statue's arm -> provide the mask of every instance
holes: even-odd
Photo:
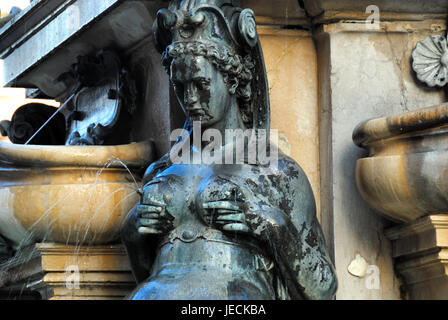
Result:
[[[308,226],[304,224],[303,229],[298,230],[288,217],[282,211],[266,206],[262,206],[258,212],[248,216],[247,220],[252,229],[255,229],[256,237],[260,239],[269,246],[273,255],[279,266],[287,286],[293,298],[299,299],[303,297],[307,299],[318,300],[332,299],[337,289],[337,282],[334,269],[324,246],[320,245],[322,242],[320,228],[317,221]]]
[[[134,277],[139,284],[150,276],[150,270],[155,257],[155,245],[157,242],[157,233],[152,234],[147,232],[139,232],[141,226],[142,212],[138,212],[138,208],[142,209],[141,200],[127,217],[121,229],[121,238],[128,255]],[[166,155],[162,159],[151,164],[146,171],[143,180],[144,185],[156,176],[159,171],[167,166],[166,163]]]
[[[122,241],[126,249],[134,277],[137,283],[140,283],[145,280],[150,276],[150,268],[154,259],[155,254],[153,246],[154,241],[148,239],[152,235],[143,235],[137,232],[138,221],[139,217],[135,207],[128,216],[121,230],[121,235]]]
[[[251,230],[255,231],[255,236],[268,244],[279,266],[287,286],[293,298],[304,298],[316,300],[333,298],[337,288],[337,281],[334,268],[328,255],[322,230],[316,216],[315,202],[311,187],[305,175],[299,166],[295,165],[296,174],[285,176],[285,190],[279,189],[288,209],[281,210],[273,206],[260,204],[253,206],[252,214],[247,214],[247,221]],[[291,221],[292,216],[296,221],[296,225]]]

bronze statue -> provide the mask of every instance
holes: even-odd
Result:
[[[270,165],[257,158],[255,162],[246,159],[232,164],[205,164],[175,163],[172,152],[149,167],[145,175],[141,202],[129,216],[122,231],[122,237],[127,249],[135,276],[139,284],[128,299],[265,299],[333,299],[337,286],[335,272],[327,253],[324,238],[316,216],[315,200],[306,175],[295,161],[283,154],[278,154],[277,170],[270,170]],[[256,132],[269,132],[269,102],[267,81],[262,52],[257,33],[254,12],[235,7],[232,0],[170,1],[169,8],[159,11],[154,27],[155,44],[163,54],[163,62],[169,74],[179,101],[188,119],[187,131],[190,132],[192,122],[201,124],[201,135],[211,129],[223,133],[230,129],[252,129]],[[216,140],[199,141],[199,145],[188,135],[183,135],[172,149],[190,151],[193,156],[203,153]],[[225,140],[223,149],[236,149],[235,137]],[[268,151],[276,148],[268,143]],[[244,148],[251,143],[245,141]]]

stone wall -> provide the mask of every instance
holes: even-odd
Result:
[[[445,22],[437,18],[395,21],[382,21],[380,30],[368,29],[359,17],[368,17],[363,10],[351,17],[359,19],[355,23],[310,20],[310,24],[315,23],[311,31],[306,31],[306,23],[299,29],[284,29],[279,25],[263,25],[259,27],[269,80],[272,118],[271,129],[279,130],[280,148],[292,157],[303,167],[311,182],[318,206],[318,214],[334,259],[339,281],[338,299],[400,299],[406,295],[400,292],[401,281],[394,272],[390,241],[383,234],[383,229],[393,224],[384,219],[362,199],[356,187],[355,176],[356,160],[365,155],[365,151],[356,147],[352,141],[352,131],[362,121],[444,102],[445,96],[439,89],[429,89],[417,81],[411,67],[411,53],[416,43],[430,34],[444,34]],[[361,278],[348,273],[348,268],[358,255],[364,259],[369,273]]]
[[[355,174],[356,160],[366,155],[365,151],[356,147],[352,141],[352,133],[357,124],[364,120],[433,105],[445,101],[445,96],[440,90],[430,89],[417,82],[411,67],[411,53],[416,43],[430,34],[444,34],[445,22],[430,19],[419,21],[383,21],[379,30],[368,30],[362,20],[357,23],[327,23],[316,28],[314,35],[318,45],[320,87],[319,91],[320,111],[321,189],[322,221],[326,235],[332,247],[339,283],[337,299],[398,299],[402,296],[400,292],[400,280],[395,276],[389,240],[383,234],[383,230],[392,224],[385,220],[362,199],[356,187]],[[347,268],[357,255],[364,258],[372,273],[362,278],[351,275]],[[379,283],[374,284],[375,273],[379,276]]]

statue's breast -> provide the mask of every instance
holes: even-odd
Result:
[[[174,226],[178,226],[186,222],[197,221],[198,219],[196,212],[195,203],[198,186],[212,175],[212,171],[208,168],[203,166],[189,165],[173,165],[159,174],[152,180],[147,183],[144,188],[143,203],[157,206],[162,204],[167,212],[175,218]]]

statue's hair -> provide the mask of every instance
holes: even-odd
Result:
[[[172,62],[175,58],[183,57],[189,54],[195,56],[202,56],[206,58],[216,66],[219,71],[221,71],[228,86],[231,94],[236,94],[242,117],[244,122],[248,127],[252,126],[253,115],[251,106],[252,102],[252,87],[253,71],[255,66],[251,56],[247,55],[243,59],[240,55],[232,53],[230,49],[224,46],[211,42],[190,41],[192,42],[175,42],[168,46],[162,57],[163,65],[168,73]]]

